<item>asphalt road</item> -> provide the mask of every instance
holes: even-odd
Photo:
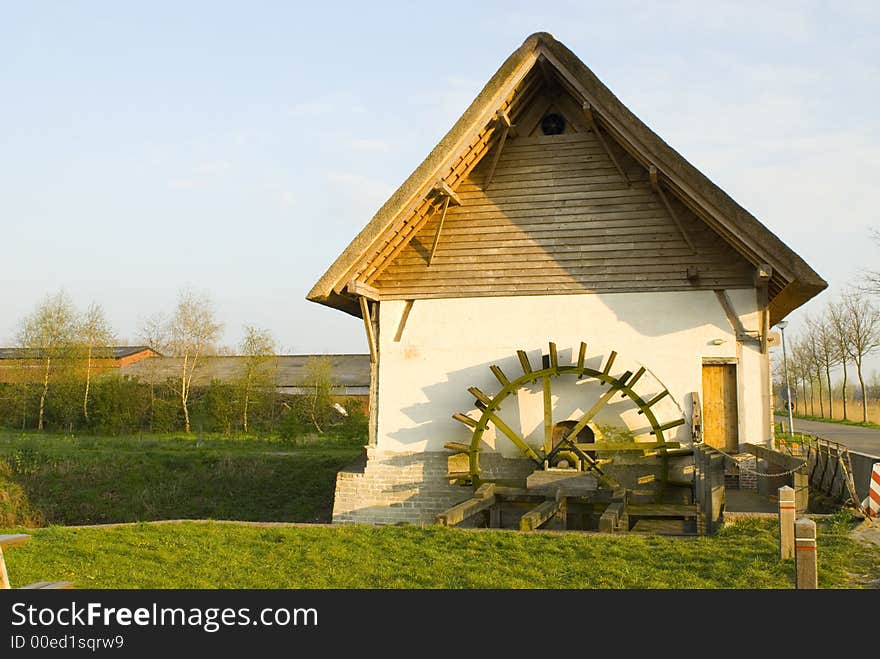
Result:
[[[857,426],[811,421],[794,418],[794,432],[802,432],[818,436],[845,445],[851,450],[871,455],[880,458],[880,430]],[[788,426],[788,417],[776,415],[775,420],[783,423],[783,428],[787,430]]]

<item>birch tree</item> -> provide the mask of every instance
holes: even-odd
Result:
[[[200,358],[213,344],[219,335],[222,326],[216,319],[212,301],[206,295],[184,290],[179,295],[177,306],[168,326],[169,346],[175,356],[181,357],[181,368],[176,392],[179,396],[184,418],[185,432],[189,433],[191,429],[188,403],[190,396],[192,379]]]
[[[84,418],[87,422],[89,418],[88,408],[90,384],[93,357],[104,358],[110,357],[107,349],[114,339],[114,334],[104,314],[102,307],[96,303],[92,303],[80,319],[78,331],[80,344],[85,354],[85,384],[82,409]]]
[[[336,386],[332,363],[327,357],[312,356],[306,363],[301,384],[306,391],[301,397],[302,413],[305,417],[315,428],[319,434],[323,434],[324,429],[329,422],[332,412],[332,394]]]
[[[19,343],[26,351],[27,355],[39,360],[41,367],[42,386],[39,401],[37,430],[44,430],[44,413],[46,400],[49,393],[52,376],[61,360],[69,355],[76,335],[77,323],[77,312],[72,302],[62,290],[54,295],[48,295],[31,314],[22,321],[19,332]]]
[[[845,311],[845,321],[849,334],[849,354],[855,365],[862,396],[862,422],[867,422],[867,392],[864,379],[863,370],[864,359],[880,347],[880,310],[868,300],[866,296],[853,293],[843,295],[843,307]]]
[[[256,391],[274,385],[274,375],[271,369],[271,363],[276,353],[276,343],[268,330],[263,330],[250,326],[246,326],[244,336],[239,346],[240,353],[244,358],[244,371],[242,377],[242,416],[243,432],[248,433],[248,411]]]

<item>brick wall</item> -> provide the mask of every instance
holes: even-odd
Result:
[[[399,523],[420,524],[433,524],[436,516],[450,507],[471,497],[471,488],[451,484],[444,478],[449,471],[450,452],[398,453],[378,453],[370,446],[365,464],[338,472],[332,518],[334,523],[395,524]],[[521,478],[524,486],[526,477],[535,467],[530,460],[505,458],[498,454],[487,453],[480,456],[480,462],[485,478]]]

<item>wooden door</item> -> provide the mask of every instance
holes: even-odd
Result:
[[[735,364],[704,364],[702,374],[703,402],[703,425],[704,441],[711,446],[727,452],[736,452],[738,447],[737,381]]]

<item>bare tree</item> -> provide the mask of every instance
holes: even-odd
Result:
[[[248,433],[248,413],[250,404],[256,389],[264,388],[272,383],[274,376],[269,367],[276,351],[276,343],[268,330],[261,330],[251,326],[246,326],[244,336],[239,347],[241,355],[245,357],[244,362],[244,372],[242,378],[242,414],[243,432]]]
[[[81,345],[85,353],[85,387],[83,399],[83,416],[88,422],[88,407],[92,362],[93,357],[109,357],[108,348],[114,339],[114,334],[104,314],[102,307],[93,302],[80,320],[78,331],[78,341]]]
[[[876,295],[880,295],[880,270],[870,270],[866,269],[863,272],[864,281],[860,288],[865,292]],[[880,230],[872,229],[871,233],[874,240],[880,247]]]
[[[804,409],[803,414],[815,414],[813,389],[812,384],[812,359],[809,344],[804,337],[798,337],[792,344],[792,351],[793,360],[796,376],[800,379],[803,393]],[[808,384],[809,386],[809,396],[808,393]]]
[[[42,363],[42,388],[39,401],[38,422],[38,430],[42,431],[44,426],[44,410],[53,370],[57,368],[57,362],[69,354],[75,338],[77,313],[73,303],[62,290],[54,295],[47,295],[33,312],[21,322],[19,333],[19,344]]]
[[[847,384],[848,372],[847,368],[850,351],[850,335],[846,319],[847,315],[843,302],[834,302],[829,305],[828,312],[828,318],[837,358],[842,367],[842,379],[841,394],[844,420],[848,420],[847,400]]]
[[[820,416],[824,419],[824,388],[822,378],[822,362],[817,333],[814,330],[814,321],[808,317],[806,318],[807,327],[807,334],[805,338],[808,349],[808,353],[811,372],[810,374],[811,380],[817,382]]]
[[[141,320],[137,338],[145,345],[160,354],[168,352],[168,321],[162,313],[157,313]],[[145,363],[144,369],[149,380],[150,400],[150,430],[154,428],[155,414],[155,382],[157,369],[152,360],[148,359]]]
[[[188,404],[191,390],[192,378],[201,356],[210,348],[219,335],[222,325],[216,320],[213,304],[206,295],[184,290],[179,295],[176,310],[168,325],[169,346],[175,355],[182,358],[179,384],[177,388],[184,416],[185,432],[191,432]]]
[[[829,316],[831,311],[827,309],[819,320],[807,320],[808,327],[814,344],[816,358],[820,367],[824,372],[827,386],[829,409],[829,418],[834,419],[833,404],[833,392],[831,378],[831,369],[839,364],[839,360],[834,338],[834,333]],[[821,382],[821,373],[819,377]]]
[[[866,296],[851,292],[843,295],[843,307],[845,311],[845,320],[850,335],[849,354],[855,363],[862,396],[862,421],[867,423],[867,392],[862,371],[864,358],[880,348],[880,310],[868,300]]]

